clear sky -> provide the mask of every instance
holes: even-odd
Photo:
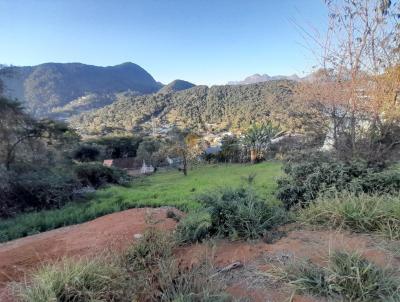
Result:
[[[326,23],[326,11],[322,0],[140,0],[0,0],[0,63],[18,65],[35,65],[46,62],[78,62],[103,66],[119,64],[130,61],[138,64],[151,73],[156,80],[166,83],[178,78],[183,79],[199,84],[224,84],[230,80],[239,80],[254,73],[281,74],[287,75],[295,73],[300,75],[309,70],[313,63],[311,54],[304,46],[304,40],[292,21],[305,26],[312,26],[322,29]]]

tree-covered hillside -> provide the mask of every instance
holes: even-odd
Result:
[[[47,63],[36,66],[20,67],[5,67],[0,78],[4,82],[5,90],[5,95],[13,99],[18,99],[29,112],[40,117],[47,116],[52,112],[54,108],[59,108],[67,105],[77,99],[90,95],[97,94],[99,98],[91,98],[95,104],[104,103],[103,98],[108,95],[129,90],[137,92],[141,94],[146,93],[152,93],[158,91],[162,85],[154,80],[150,74],[138,65],[131,63],[126,63],[114,66],[103,67],[87,65],[79,63]]]
[[[172,82],[160,89],[158,93],[160,93],[164,94],[176,92],[194,87],[195,85],[189,82],[182,80],[177,79],[177,80],[172,81]]]
[[[208,124],[215,124],[220,129],[226,128],[230,129],[245,128],[252,122],[261,122],[270,119],[271,115],[278,116],[280,111],[286,110],[291,101],[294,82],[283,80],[285,81],[273,81],[249,85],[229,86],[198,86],[178,92],[163,94],[159,93],[145,96],[129,97],[122,98],[112,104],[98,110],[75,117],[71,121],[72,126],[87,134],[95,134],[115,130],[125,130],[130,131],[155,117],[164,122],[177,124],[185,127],[200,128]]]

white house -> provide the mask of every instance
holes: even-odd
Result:
[[[142,167],[140,171],[141,174],[150,174],[154,172],[155,170],[153,166],[151,165],[146,165],[145,161],[143,161],[143,163]]]

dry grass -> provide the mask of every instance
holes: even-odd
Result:
[[[307,224],[314,225],[321,225],[336,228],[341,228],[356,232],[363,232],[368,233],[373,232],[382,234],[386,237],[393,240],[400,239],[400,195],[369,195],[363,194],[357,196],[349,193],[345,193],[330,197],[321,197],[311,204],[306,208],[299,211],[298,220]]]
[[[400,285],[399,272],[394,270],[381,268],[362,257],[356,253],[351,253],[338,251],[331,254],[327,267],[320,267],[310,262],[302,261],[292,261],[281,269],[276,271],[277,275],[284,280],[290,282],[300,292],[304,292],[326,297],[340,301],[357,301],[362,302],[393,301],[400,301]]]
[[[57,263],[47,264],[29,276],[26,282],[16,283],[13,287],[16,298],[21,302],[49,302],[53,301],[64,302],[115,302],[150,301],[172,302],[229,301],[230,297],[225,293],[222,284],[211,277],[215,272],[209,262],[205,261],[191,267],[182,266],[173,258],[172,253],[174,242],[169,236],[154,229],[149,229],[137,244],[132,245],[123,255],[103,254],[94,258],[87,258],[78,260],[65,259]]]

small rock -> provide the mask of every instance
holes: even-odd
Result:
[[[134,236],[134,239],[141,239],[143,236],[143,234],[137,233],[139,234],[134,234],[133,238]]]

